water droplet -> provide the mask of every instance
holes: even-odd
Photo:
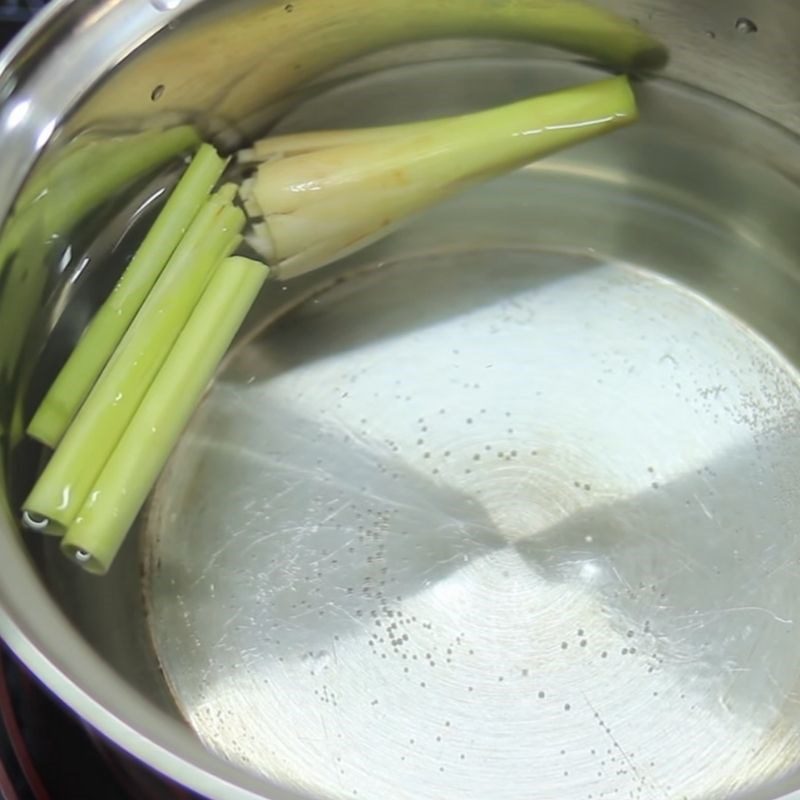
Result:
[[[182,0],[150,0],[153,8],[157,11],[169,11],[174,10],[180,7]]]
[[[735,27],[739,33],[749,34],[758,32],[758,28],[756,24],[752,19],[745,17],[740,17],[736,20]]]
[[[716,33],[712,30],[707,30],[704,32],[707,37],[711,39],[715,39],[716,37]]]
[[[163,95],[166,88],[164,84],[159,84],[152,90],[151,95],[151,100],[154,102],[158,101]]]

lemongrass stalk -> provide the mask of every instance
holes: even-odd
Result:
[[[96,479],[123,433],[189,317],[218,264],[238,246],[244,219],[243,212],[229,203],[233,187],[225,187],[207,202],[195,219],[122,339],[108,364],[65,434],[23,506],[28,518],[43,518],[49,521],[45,532],[61,536],[73,521]]]
[[[481,112],[427,122],[351,132],[300,134],[294,144],[289,136],[260,143],[245,153],[245,161],[260,153],[267,159],[241,188],[246,210],[259,221],[250,242],[267,259],[278,278],[286,279],[320,267],[383,236],[405,218],[473,184],[517,168],[557,151],[631,123],[638,117],[635,99],[627,78],[616,77]]]
[[[101,575],[107,571],[190,417],[263,284],[268,272],[264,264],[235,256],[220,265],[118,444],[92,487],[87,499],[62,542],[62,550],[90,572]]]
[[[100,308],[87,327],[74,350],[51,386],[28,427],[29,435],[52,448],[57,445],[165,266],[221,176],[226,164],[211,145],[204,144],[198,151],[106,302]]]
[[[203,58],[198,60],[195,36],[175,36],[167,49],[153,53],[133,70],[122,70],[98,90],[101,106],[107,114],[130,117],[134,98],[142,96],[141,85],[159,85],[168,74],[172,85],[180,86],[182,96],[191,96],[195,107],[213,108],[220,119],[237,119],[239,131],[251,132],[263,129],[296,104],[298,89],[346,64],[336,77],[351,78],[362,73],[361,57],[400,45],[439,39],[460,40],[466,54],[469,45],[464,38],[483,40],[511,39],[560,48],[622,70],[659,67],[666,61],[666,50],[631,19],[608,12],[603,5],[629,9],[633,5],[591,0],[434,0],[316,0],[302,3],[296,0],[287,14],[286,3],[226,3],[226,14],[215,21],[214,35],[203,38]],[[221,88],[219,78],[230,70],[231,52],[244,67]],[[263,69],[265,52],[269,54],[269,69]],[[657,19],[653,29],[664,27]]]
[[[417,132],[422,132],[435,126],[440,120],[434,119],[419,122],[355,129],[335,129],[269,136],[256,142],[252,147],[240,151],[237,155],[237,160],[244,164],[264,162],[263,161],[311,152],[325,148],[386,142],[391,136],[401,136]]]
[[[36,308],[42,304],[48,270],[41,268],[45,254],[68,238],[73,230],[102,204],[114,198],[122,189],[147,176],[160,165],[181,154],[196,148],[199,142],[197,132],[188,125],[164,130],[155,130],[137,134],[109,136],[91,142],[81,138],[54,153],[48,163],[38,165],[16,202],[15,207],[0,236],[0,284],[6,284],[0,295],[0,379],[10,379],[19,364],[23,344]]]
[[[30,232],[33,220],[44,229],[47,238],[68,235],[76,223],[101,204],[113,198],[122,187],[149,174],[151,170],[178,155],[196,148],[200,143],[196,130],[190,126],[177,126],[166,130],[150,130],[135,134],[111,135],[89,139],[78,138],[62,151],[56,151],[49,162],[36,169],[17,200],[8,228],[1,240],[3,252],[13,252]]]

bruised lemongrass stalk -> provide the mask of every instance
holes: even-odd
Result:
[[[62,542],[62,550],[89,572],[101,575],[107,571],[162,468],[257,295],[269,271],[262,263],[234,256],[219,266],[112,454],[92,486],[87,498]]]
[[[170,196],[161,212],[109,297],[93,318],[40,405],[28,428],[29,435],[52,448],[57,445],[165,266],[221,176],[226,164],[211,145],[203,144]]]
[[[268,138],[239,155],[244,163],[261,162],[240,189],[246,209],[256,222],[249,241],[267,260],[279,279],[291,278],[321,266],[381,238],[399,222],[470,185],[517,168],[549,154],[633,122],[637,117],[636,100],[626,77],[616,77],[477,113],[420,123],[361,130],[314,133]]]
[[[236,188],[229,185],[222,188],[206,202],[162,272],[82,407],[72,422],[23,506],[26,515],[48,520],[47,534],[63,535],[74,519],[101,471],[162,365],[219,263],[239,245],[244,213],[231,204]]]

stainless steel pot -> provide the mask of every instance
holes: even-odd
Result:
[[[30,235],[23,258],[0,265],[0,430],[4,492],[0,536],[0,633],[35,673],[85,721],[149,765],[211,798],[359,796],[592,796],[592,787],[633,797],[791,796],[800,786],[796,674],[800,607],[792,588],[800,560],[796,538],[800,335],[796,319],[800,108],[800,8],[778,0],[714,2],[608,0],[598,4],[637,21],[667,45],[671,58],[663,79],[641,87],[645,122],[619,145],[592,145],[486,194],[473,194],[411,227],[402,245],[386,243],[333,271],[362,276],[351,293],[310,279],[258,308],[223,381],[187,437],[113,574],[102,582],[79,575],[44,541],[19,532],[17,505],[40,455],[18,435],[38,391],[109,281],[94,262],[115,243],[114,232],[170,174],[109,199],[93,228],[72,232],[67,254]],[[513,0],[460,0],[473,14],[461,31],[439,24],[437,14],[457,2],[414,2],[404,16],[387,0],[55,0],[0,60],[0,217],[8,219],[18,193],[63,157],[75,132],[100,126],[101,133],[190,120],[218,142],[232,147],[275,122],[284,129],[385,121],[475,107],[592,75],[584,60],[520,41],[505,15]],[[343,681],[341,708],[314,673],[341,670],[335,644],[350,631],[341,619],[364,611],[333,589],[369,586],[372,572],[343,571],[312,524],[332,512],[326,504],[386,495],[392,464],[317,441],[308,424],[342,399],[321,389],[370,366],[356,354],[382,340],[377,358],[397,358],[397,374],[374,375],[352,414],[365,419],[407,395],[409,424],[450,407],[445,423],[395,432],[397,448],[432,439],[409,459],[417,476],[434,460],[437,476],[459,467],[447,491],[408,479],[375,530],[392,533],[393,508],[415,509],[402,524],[437,533],[435,549],[424,536],[386,568],[410,595],[440,591],[426,608],[441,631],[454,607],[473,609],[439,655],[466,694],[458,701],[446,677],[428,701],[422,674],[439,658],[421,650],[410,694],[387,692],[410,672],[399,660],[397,674],[365,665],[371,636],[346,653],[356,671]],[[548,384],[565,391],[542,412],[561,439],[543,466],[514,471],[516,421],[538,442],[544,435],[513,396],[526,361],[514,351],[522,322],[541,343]],[[529,731],[527,706],[503,687],[546,667],[521,660],[520,635],[534,636],[528,616],[547,598],[555,611],[542,624],[551,683],[527,691],[532,699],[559,703]],[[600,638],[632,619],[627,657],[648,646],[653,661],[603,666],[616,652],[596,644],[573,605],[591,595],[614,624],[592,619]],[[505,411],[478,436],[484,389],[474,361],[446,371],[466,345],[497,361]],[[318,565],[317,606],[332,617],[299,626],[291,601],[305,575],[286,568],[299,559]],[[289,509],[260,506],[261,528],[236,514],[289,488],[292,468],[313,487]],[[352,561],[388,558],[380,542],[334,539]],[[311,479],[322,455],[352,481],[329,490]],[[247,448],[280,440],[282,462],[268,469],[247,459]],[[513,490],[532,469],[538,476],[535,521]],[[500,558],[507,546],[536,565],[547,591]],[[450,565],[488,563],[475,585],[450,582]],[[599,252],[634,265],[612,275],[587,268]],[[524,768],[535,735],[554,747],[538,760],[539,779]],[[658,674],[666,659],[675,670],[645,698],[641,675]],[[367,267],[396,261],[412,270],[377,281]],[[499,484],[479,472],[498,449],[505,473]],[[579,668],[554,659],[597,648],[594,661]],[[393,351],[399,332],[412,330],[421,348]],[[487,655],[476,668],[458,649],[464,636],[479,642],[467,655]],[[577,404],[568,401],[576,372],[590,377]],[[409,359],[421,362],[437,356],[429,372],[402,372]],[[606,567],[615,582],[581,594]],[[396,609],[376,604],[376,620],[396,620]],[[632,492],[634,470],[656,496]],[[424,717],[444,701],[440,730]],[[579,733],[591,724],[604,744],[601,749]],[[530,284],[530,252],[538,252],[538,280]],[[597,414],[620,415],[598,434]],[[304,396],[306,417],[284,403]],[[676,385],[692,397],[664,402]],[[514,758],[494,762],[490,742]],[[405,383],[377,400],[373,389]],[[585,351],[596,335],[609,350]],[[497,263],[497,278],[485,281],[487,262]],[[607,380],[618,394],[599,403]],[[476,602],[511,590],[512,600]],[[647,705],[665,691],[670,707]],[[453,727],[470,734],[448,745]],[[497,350],[479,350],[497,333]],[[266,531],[285,533],[265,547]],[[358,532],[360,511],[344,527]],[[343,717],[342,732],[325,727]]]

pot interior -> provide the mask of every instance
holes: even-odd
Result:
[[[24,534],[50,591],[99,653],[148,698],[187,724],[212,751],[274,782],[322,798],[472,798],[727,797],[786,776],[800,756],[798,733],[800,505],[796,476],[800,462],[800,233],[795,221],[800,192],[789,165],[800,163],[798,138],[739,106],[665,77],[638,82],[641,123],[477,188],[419,217],[386,240],[317,275],[266,290],[180,443],[111,576],[98,582],[66,564],[51,541]],[[600,70],[516,45],[453,46],[446,59],[417,57],[321,84],[280,116],[275,131],[378,124],[472,110],[596,78]],[[114,276],[91,265],[126,262],[154,213],[145,201],[175,178],[172,166],[109,209],[102,236],[78,238],[65,272],[76,278],[51,309],[54,322],[28,392],[34,399]],[[14,453],[12,499],[20,496],[41,454],[27,445]]]

